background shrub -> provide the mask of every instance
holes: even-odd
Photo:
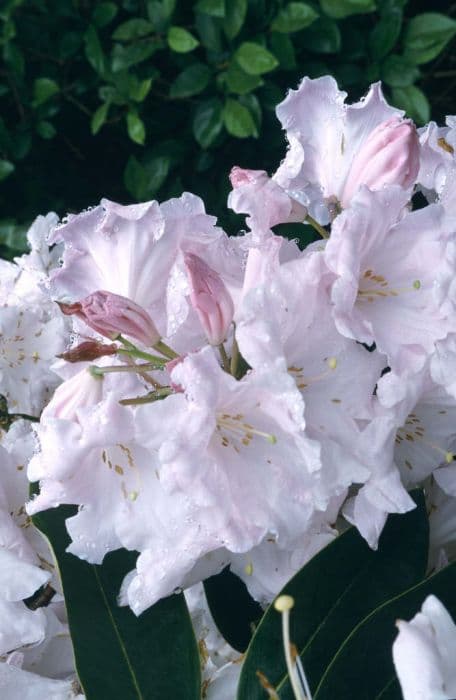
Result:
[[[53,209],[61,215],[95,204],[102,195],[125,202],[155,198],[164,199],[188,189],[204,197],[208,210],[221,215],[221,224],[234,231],[239,223],[223,211],[229,186],[227,176],[232,164],[273,170],[284,155],[284,141],[273,109],[305,73],[314,78],[330,72],[350,94],[350,100],[361,96],[371,81],[383,79],[388,99],[420,123],[456,111],[451,105],[451,93],[456,83],[455,56],[450,52],[456,27],[448,2],[433,3],[431,13],[428,3],[397,0],[311,0],[302,3],[283,0],[125,0],[121,2],[72,0],[5,0],[0,11],[2,60],[0,78],[0,255],[11,256],[23,247],[23,226],[39,213]]]

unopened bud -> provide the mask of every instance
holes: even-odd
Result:
[[[93,376],[87,367],[58,386],[50,402],[45,408],[42,414],[42,419],[55,418],[67,420],[77,421],[77,411],[82,408],[88,408],[98,403],[103,398],[103,378]]]
[[[387,185],[399,185],[405,189],[413,185],[417,177],[419,169],[419,141],[415,126],[411,121],[393,117],[379,124],[370,134],[354,158],[341,197],[342,204],[345,208],[362,184],[367,186],[372,190],[378,190]]]
[[[61,354],[57,355],[57,357],[65,360],[68,362],[73,363],[84,361],[92,361],[104,356],[117,354],[116,353],[118,349],[116,345],[112,344],[107,345],[94,340],[92,340],[83,342],[77,346]]]
[[[148,313],[140,306],[128,298],[105,291],[100,290],[88,296],[79,302],[68,304],[59,303],[62,312],[67,315],[75,315],[83,321],[94,330],[110,339],[114,339],[121,334],[131,337],[147,346],[152,346],[160,339],[160,335]]]
[[[234,307],[232,299],[225,285],[219,275],[200,258],[196,255],[189,253],[185,253],[185,263],[191,286],[190,300],[197,313],[208,339],[210,345],[220,345],[225,339],[234,314]]]

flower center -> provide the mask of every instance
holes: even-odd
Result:
[[[367,269],[363,274],[358,291],[358,300],[372,302],[376,299],[388,297],[396,297],[401,294],[410,292],[417,291],[421,288],[421,283],[418,279],[413,281],[410,287],[393,289],[389,285],[389,283],[384,276],[375,274],[371,269]]]
[[[227,413],[217,414],[216,423],[216,429],[222,446],[226,447],[230,445],[238,452],[240,446],[249,446],[254,437],[257,436],[265,440],[271,444],[276,444],[277,438],[272,434],[259,430],[249,423],[245,421],[243,414],[232,415]]]

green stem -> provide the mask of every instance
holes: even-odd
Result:
[[[218,347],[222,361],[223,366],[224,370],[228,373],[230,373],[230,362],[228,356],[224,347],[223,343],[218,346]]]
[[[162,341],[158,341],[154,346],[154,347],[157,351],[162,353],[165,357],[169,358],[171,360],[176,359],[180,356],[175,351]]]
[[[91,369],[92,374],[99,375],[103,375],[108,373],[123,372],[136,372],[140,373],[145,371],[156,370],[163,370],[163,363],[144,363],[138,365],[134,364],[129,366],[130,365],[122,365],[102,366],[92,365],[90,369]]]
[[[139,405],[144,404],[151,403],[157,400],[163,399],[173,393],[173,389],[170,387],[163,387],[152,392],[142,397],[138,397],[129,399],[123,399],[118,402],[122,405]]]
[[[40,418],[38,417],[22,413],[9,413],[8,416],[10,418],[17,419],[15,418],[20,418],[31,421],[32,422],[39,422]]]
[[[233,377],[237,378],[237,374],[239,361],[240,357],[239,349],[236,338],[234,337],[232,346],[232,350],[230,366],[230,372]]]
[[[305,219],[305,223],[306,222],[312,226],[319,234],[323,239],[328,239],[329,235],[325,228],[318,223],[314,218],[309,215],[307,215]]]
[[[134,358],[142,359],[160,366],[156,368],[163,368],[166,363],[167,363],[168,359],[167,359],[144,352],[133,346],[133,349],[122,348],[118,349],[116,353],[124,355]]]

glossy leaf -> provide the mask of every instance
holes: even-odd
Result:
[[[247,0],[229,0],[226,6],[225,18],[223,28],[228,39],[233,39],[238,35],[245,21],[247,10]]]
[[[112,35],[113,39],[123,41],[129,41],[147,36],[152,32],[154,28],[152,24],[146,20],[141,18],[134,18],[124,22],[116,28]]]
[[[223,110],[222,103],[217,99],[211,99],[200,103],[194,115],[192,125],[194,137],[203,149],[209,148],[214,142],[222,130],[223,124],[222,114]]]
[[[186,53],[191,51],[197,47],[199,43],[197,39],[192,34],[182,27],[174,26],[168,30],[167,38],[169,47],[174,51],[180,53]]]
[[[170,87],[170,97],[177,98],[184,98],[201,93],[207,86],[211,77],[211,73],[208,67],[201,63],[195,63],[180,73]]]
[[[320,4],[323,11],[329,16],[336,19],[340,19],[355,14],[361,14],[375,11],[376,5],[374,0],[320,0]]]
[[[143,43],[133,43],[126,46],[119,44],[114,45],[111,56],[112,62],[112,70],[116,73],[125,70],[146,60],[155,53],[158,49],[162,47],[161,40],[155,40],[152,38]]]
[[[132,112],[128,112],[127,117],[127,128],[128,134],[131,140],[138,144],[143,145],[145,141],[146,133],[145,126],[142,120],[136,113]]]
[[[303,41],[307,50],[317,53],[322,53],[327,54],[336,53],[340,50],[341,44],[341,34],[337,23],[332,19],[325,17],[321,17],[315,21],[309,29],[303,32]],[[328,72],[325,67],[324,73]]]
[[[99,38],[98,34],[94,26],[90,24],[84,36],[85,46],[85,54],[92,67],[98,74],[103,75],[106,71],[106,60]]]
[[[197,12],[201,12],[214,17],[221,18],[225,18],[225,0],[198,0],[194,7]]]
[[[293,596],[295,600],[291,624],[291,635],[305,666],[311,689],[315,688],[339,647],[357,624],[376,607],[396,594],[410,587],[423,578],[427,562],[428,544],[428,525],[423,496],[418,493],[415,497],[419,507],[405,515],[391,516],[382,535],[378,551],[372,551],[353,527],[322,550],[285,586],[283,592]],[[266,612],[249,646],[242,670],[237,700],[263,700],[264,696],[256,675],[257,670],[261,671],[278,691],[281,700],[291,700],[293,696],[288,681],[282,650],[282,638],[280,618],[272,606]]]
[[[94,8],[92,16],[92,19],[95,25],[99,27],[103,27],[110,23],[115,17],[118,11],[118,8],[114,2],[98,2]]]
[[[272,53],[257,43],[251,42],[244,42],[235,53],[235,58],[243,70],[250,75],[261,75],[271,71],[278,66],[278,62]]]
[[[430,117],[430,106],[427,98],[421,89],[412,85],[404,88],[396,88],[392,90],[392,100],[394,105],[406,111],[408,116],[421,125],[427,122]]]
[[[64,522],[65,518],[74,513],[74,508],[65,506],[33,516],[34,524],[45,534],[55,554],[62,580],[71,635],[74,647],[77,672],[87,700],[99,700],[104,697],[113,700],[200,700],[200,682],[199,655],[189,615],[182,595],[170,597],[161,601],[137,617],[127,608],[118,606],[117,597],[122,579],[135,565],[136,553],[121,550],[108,554],[101,566],[88,564],[65,551],[69,541]]]
[[[271,29],[275,31],[288,34],[305,28],[312,24],[318,17],[318,13],[309,4],[301,2],[291,2],[281,9],[276,17],[272,22]]]
[[[407,26],[404,39],[404,52],[408,58],[418,64],[426,63],[432,60],[439,55],[446,45],[456,35],[456,20],[440,13],[428,12],[416,16],[411,19]]]
[[[403,88],[413,84],[420,77],[420,72],[416,65],[405,57],[391,53],[383,63],[381,71],[381,76],[385,83],[393,87]]]
[[[92,134],[97,134],[102,127],[106,120],[110,106],[109,102],[105,102],[96,110],[92,117],[91,122],[91,130]]]
[[[34,85],[33,91],[34,95],[34,106],[38,106],[42,104],[58,93],[60,90],[59,86],[54,80],[44,77],[35,80]]]
[[[1,160],[0,161],[0,182],[7,178],[15,169],[15,168],[14,164],[7,160],[3,159]]]
[[[258,76],[248,75],[234,60],[230,65],[226,75],[226,81],[228,88],[230,91],[240,95],[248,93],[255,89],[262,84],[262,79]]]
[[[223,112],[223,118],[226,129],[232,135],[238,138],[245,138],[251,136],[257,136],[258,134],[257,128],[249,109],[236,100],[228,99],[225,104]]]
[[[400,35],[402,24],[402,10],[398,8],[392,8],[383,15],[380,20],[375,26],[372,31],[369,38],[369,44],[371,56],[375,60],[379,60],[385,57],[394,47]]]
[[[400,619],[409,620],[418,613],[426,597],[431,594],[437,596],[449,611],[452,616],[456,619],[456,562],[395,598],[385,603],[363,620],[351,633],[340,648],[325,672],[313,697],[314,700],[363,700],[368,697],[377,700],[402,700],[402,695],[399,690],[392,658],[392,645],[397,635],[396,620]]]

